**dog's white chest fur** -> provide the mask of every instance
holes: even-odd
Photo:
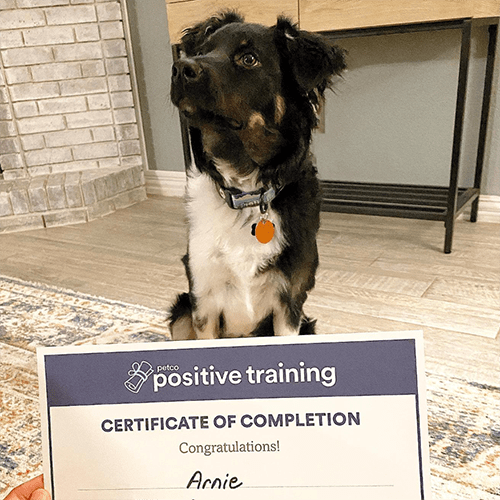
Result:
[[[197,301],[196,309],[199,320],[207,330],[218,328],[221,314],[223,318],[223,334],[227,336],[240,336],[250,334],[264,317],[272,312],[279,298],[279,292],[282,281],[277,271],[266,271],[266,267],[281,253],[285,242],[283,236],[278,215],[270,208],[268,216],[276,228],[275,235],[269,243],[263,245],[251,233],[252,224],[260,222],[261,216],[258,206],[239,210],[231,209],[220,196],[212,179],[206,174],[191,174],[188,178],[187,197],[187,209],[189,220],[189,265],[192,273],[193,289]]]

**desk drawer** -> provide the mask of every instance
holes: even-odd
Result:
[[[394,25],[477,17],[498,17],[500,13],[500,0],[300,0],[300,23],[302,29],[313,31],[337,30],[379,26]]]

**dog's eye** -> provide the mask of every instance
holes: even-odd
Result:
[[[241,65],[247,67],[253,67],[258,65],[259,63],[258,59],[256,57],[253,53],[245,53],[239,58],[237,62]]]

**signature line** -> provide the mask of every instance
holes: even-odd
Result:
[[[241,489],[285,489],[316,488],[322,488],[326,489],[333,488],[393,488],[395,485],[379,485],[313,485],[291,486],[242,486]],[[169,487],[147,488],[81,488],[76,491],[80,492],[91,491],[135,491],[158,490],[184,490],[187,488],[185,487]]]

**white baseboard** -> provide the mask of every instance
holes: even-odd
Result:
[[[177,171],[147,171],[145,175],[147,193],[153,195],[169,196],[180,197],[184,196],[186,183],[186,176],[185,172]],[[478,222],[500,223],[500,196],[492,195],[480,195],[479,202]],[[470,208],[467,208],[459,219],[468,219],[470,216]]]
[[[147,194],[165,196],[181,197],[185,195],[186,177],[185,172],[179,171],[160,171],[158,170],[154,171],[150,170],[145,172]]]

